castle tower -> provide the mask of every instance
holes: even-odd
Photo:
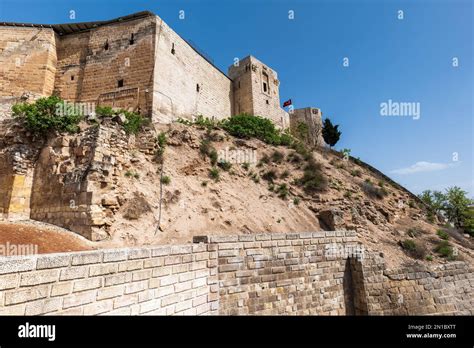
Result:
[[[293,135],[303,139],[306,144],[313,147],[316,146],[324,146],[324,141],[322,135],[322,113],[319,108],[309,107],[305,107],[307,108],[296,109],[291,113],[289,118],[290,124],[290,131]]]
[[[244,113],[265,117],[271,119],[275,124],[281,128],[285,128],[289,127],[289,119],[288,114],[280,107],[279,86],[279,80],[276,72],[252,56],[249,56],[239,61],[237,65],[233,65],[228,68],[228,76],[233,80],[233,115]]]

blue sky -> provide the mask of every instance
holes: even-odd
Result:
[[[416,193],[426,189],[442,190],[449,186],[458,185],[474,197],[473,89],[473,3],[469,0],[417,0],[405,1],[371,0],[362,1],[348,0],[243,0],[134,1],[0,0],[0,21],[44,23],[65,23],[108,19],[148,9],[160,16],[180,35],[191,40],[211,57],[221,70],[226,71],[235,58],[252,54],[279,73],[281,101],[291,98],[296,108],[310,106],[321,107],[324,116],[341,125],[342,137],[336,148],[351,148],[351,154],[373,165]],[[387,101],[420,103],[420,117],[381,116],[380,104]],[[179,10],[185,10],[185,20],[179,19]],[[349,58],[349,67],[342,66],[344,57]],[[75,11],[75,21],[68,18],[71,10]],[[288,19],[290,10],[294,10],[294,19]],[[453,57],[458,59],[458,67],[453,67]],[[403,20],[398,19],[399,9],[403,11]]]

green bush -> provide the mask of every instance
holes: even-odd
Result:
[[[445,257],[452,260],[452,259],[456,258],[454,256],[454,251],[452,247],[449,243],[448,241],[444,240],[439,242],[434,251],[441,255],[439,256]]]
[[[171,180],[169,176],[163,176],[161,179],[161,184],[162,182],[165,186],[166,185],[170,184]]]
[[[217,126],[217,122],[212,119],[202,116],[204,115],[199,115],[192,124],[205,128],[212,129]]]
[[[113,117],[115,114],[114,110],[109,106],[96,106],[96,107],[95,111],[97,116],[102,117]]]
[[[255,183],[259,183],[260,181],[260,179],[256,173],[253,173],[250,175],[252,179]]]
[[[295,197],[293,200],[294,205],[299,205],[300,201],[300,198],[299,197]]]
[[[425,259],[427,252],[426,248],[423,246],[415,242],[414,240],[407,239],[401,242],[402,247],[406,252],[409,255],[417,259]]]
[[[287,157],[287,161],[291,163],[300,163],[302,160],[301,156],[295,151],[295,152],[290,153]]]
[[[209,174],[210,178],[214,180],[215,181],[219,181],[220,177],[219,171],[218,168],[214,167],[210,169],[209,170]]]
[[[440,238],[444,240],[448,240],[449,238],[449,234],[446,232],[442,230],[438,230],[437,233],[437,234]]]
[[[277,174],[275,170],[271,169],[262,175],[262,178],[267,181],[272,182],[277,178]]]
[[[262,117],[245,114],[241,114],[230,117],[222,122],[222,128],[230,134],[239,138],[249,139],[252,138],[256,138],[272,145],[291,145],[291,136],[287,133],[281,133],[275,126],[271,120]]]
[[[75,133],[79,131],[78,123],[82,120],[83,116],[80,111],[71,104],[64,101],[56,96],[49,96],[51,97],[41,98],[32,103],[19,103],[12,106],[12,112],[14,117],[23,121],[25,128],[37,135],[45,135],[52,131]]]
[[[216,150],[214,149],[212,149],[209,154],[209,156],[211,163],[213,166],[217,164],[218,158],[218,154]]]
[[[241,165],[243,169],[244,168],[247,172],[249,170],[250,164],[247,162],[245,162]]]
[[[297,184],[303,187],[303,190],[307,193],[312,194],[326,190],[328,185],[327,180],[323,175],[321,171],[321,164],[317,163],[312,156],[304,168],[303,177],[297,180]]]
[[[286,184],[283,184],[279,185],[276,192],[277,192],[279,198],[286,199],[289,193],[289,192],[288,188]]]
[[[158,135],[157,140],[157,142],[160,147],[165,147],[167,143],[167,140],[166,133],[162,132]]]
[[[97,116],[105,118],[110,118],[115,116],[122,115],[121,114],[125,116],[125,121],[122,126],[127,134],[137,134],[140,130],[149,120],[145,118],[138,113],[128,111],[123,109],[119,109],[115,110],[109,106],[97,106],[95,110]]]
[[[276,150],[272,153],[271,158],[272,162],[276,163],[280,163],[284,158],[284,154],[281,152]]]
[[[383,187],[384,188],[379,188],[374,186],[370,179],[366,179],[361,185],[362,189],[368,196],[378,198],[378,199],[382,199],[388,194],[387,190]]]
[[[199,148],[201,155],[206,156],[210,153],[212,146],[211,148],[211,144],[210,140],[206,139],[202,139],[204,140],[201,140],[200,146]]]
[[[282,171],[284,172],[280,174],[280,178],[282,179],[286,179],[290,174],[291,173],[287,170],[284,170],[286,171]]]
[[[123,125],[124,131],[128,134],[137,134],[140,130],[142,126],[146,123],[146,119],[141,116],[140,114],[132,112],[125,111],[121,110],[125,114],[126,121]]]
[[[222,169],[225,171],[229,171],[231,169],[232,165],[230,162],[224,161],[219,161],[217,165]]]
[[[154,156],[154,160],[160,163],[164,162],[163,161],[163,157],[165,152],[166,142],[167,144],[166,134],[163,132],[161,132],[158,136],[156,140],[157,144],[158,144],[158,148],[155,152]]]
[[[416,228],[410,228],[409,230],[408,228],[407,234],[409,237],[414,238],[415,238],[421,235],[422,231],[420,229]]]
[[[361,175],[361,171],[358,169],[354,170],[352,170],[351,173],[352,176],[360,177]]]
[[[139,179],[139,174],[130,170],[127,170],[124,175],[128,178],[132,178]]]

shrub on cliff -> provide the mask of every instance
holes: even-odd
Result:
[[[427,249],[423,245],[419,244],[413,240],[409,239],[407,239],[399,243],[408,255],[417,259],[425,259],[425,258],[427,254]]]
[[[245,114],[241,114],[230,117],[221,123],[223,129],[227,131],[230,134],[239,138],[243,138],[247,139],[254,138],[260,139],[266,143],[273,145],[282,145],[289,146],[292,142],[291,136],[286,132],[282,132],[276,128],[272,121],[266,118]]]
[[[78,126],[83,116],[80,110],[74,106],[74,104],[68,103],[56,96],[41,98],[32,103],[19,103],[12,106],[13,116],[22,121],[27,129],[38,135],[44,135],[53,131],[74,133],[80,130]]]
[[[143,126],[149,121],[138,113],[128,111],[123,109],[119,109],[115,110],[108,106],[97,106],[95,111],[97,115],[102,118],[117,118],[127,134],[137,134]]]

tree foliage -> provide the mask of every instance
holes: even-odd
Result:
[[[333,125],[330,119],[326,118],[323,123],[322,135],[325,142],[332,147],[338,142],[342,133],[338,129],[339,125]]]
[[[474,211],[468,207],[474,202],[466,196],[467,192],[456,186],[447,189],[445,193],[438,191],[433,191],[427,190],[422,192],[418,197],[428,206],[428,216],[432,215],[443,214],[449,222],[450,222],[457,228],[465,230],[467,233],[474,234]]]
[[[23,121],[25,127],[33,133],[39,135],[45,135],[51,131],[76,133],[79,129],[78,125],[82,118],[82,113],[72,104],[66,102],[56,96],[41,98],[32,103],[20,103],[13,105],[12,110],[14,117]]]

